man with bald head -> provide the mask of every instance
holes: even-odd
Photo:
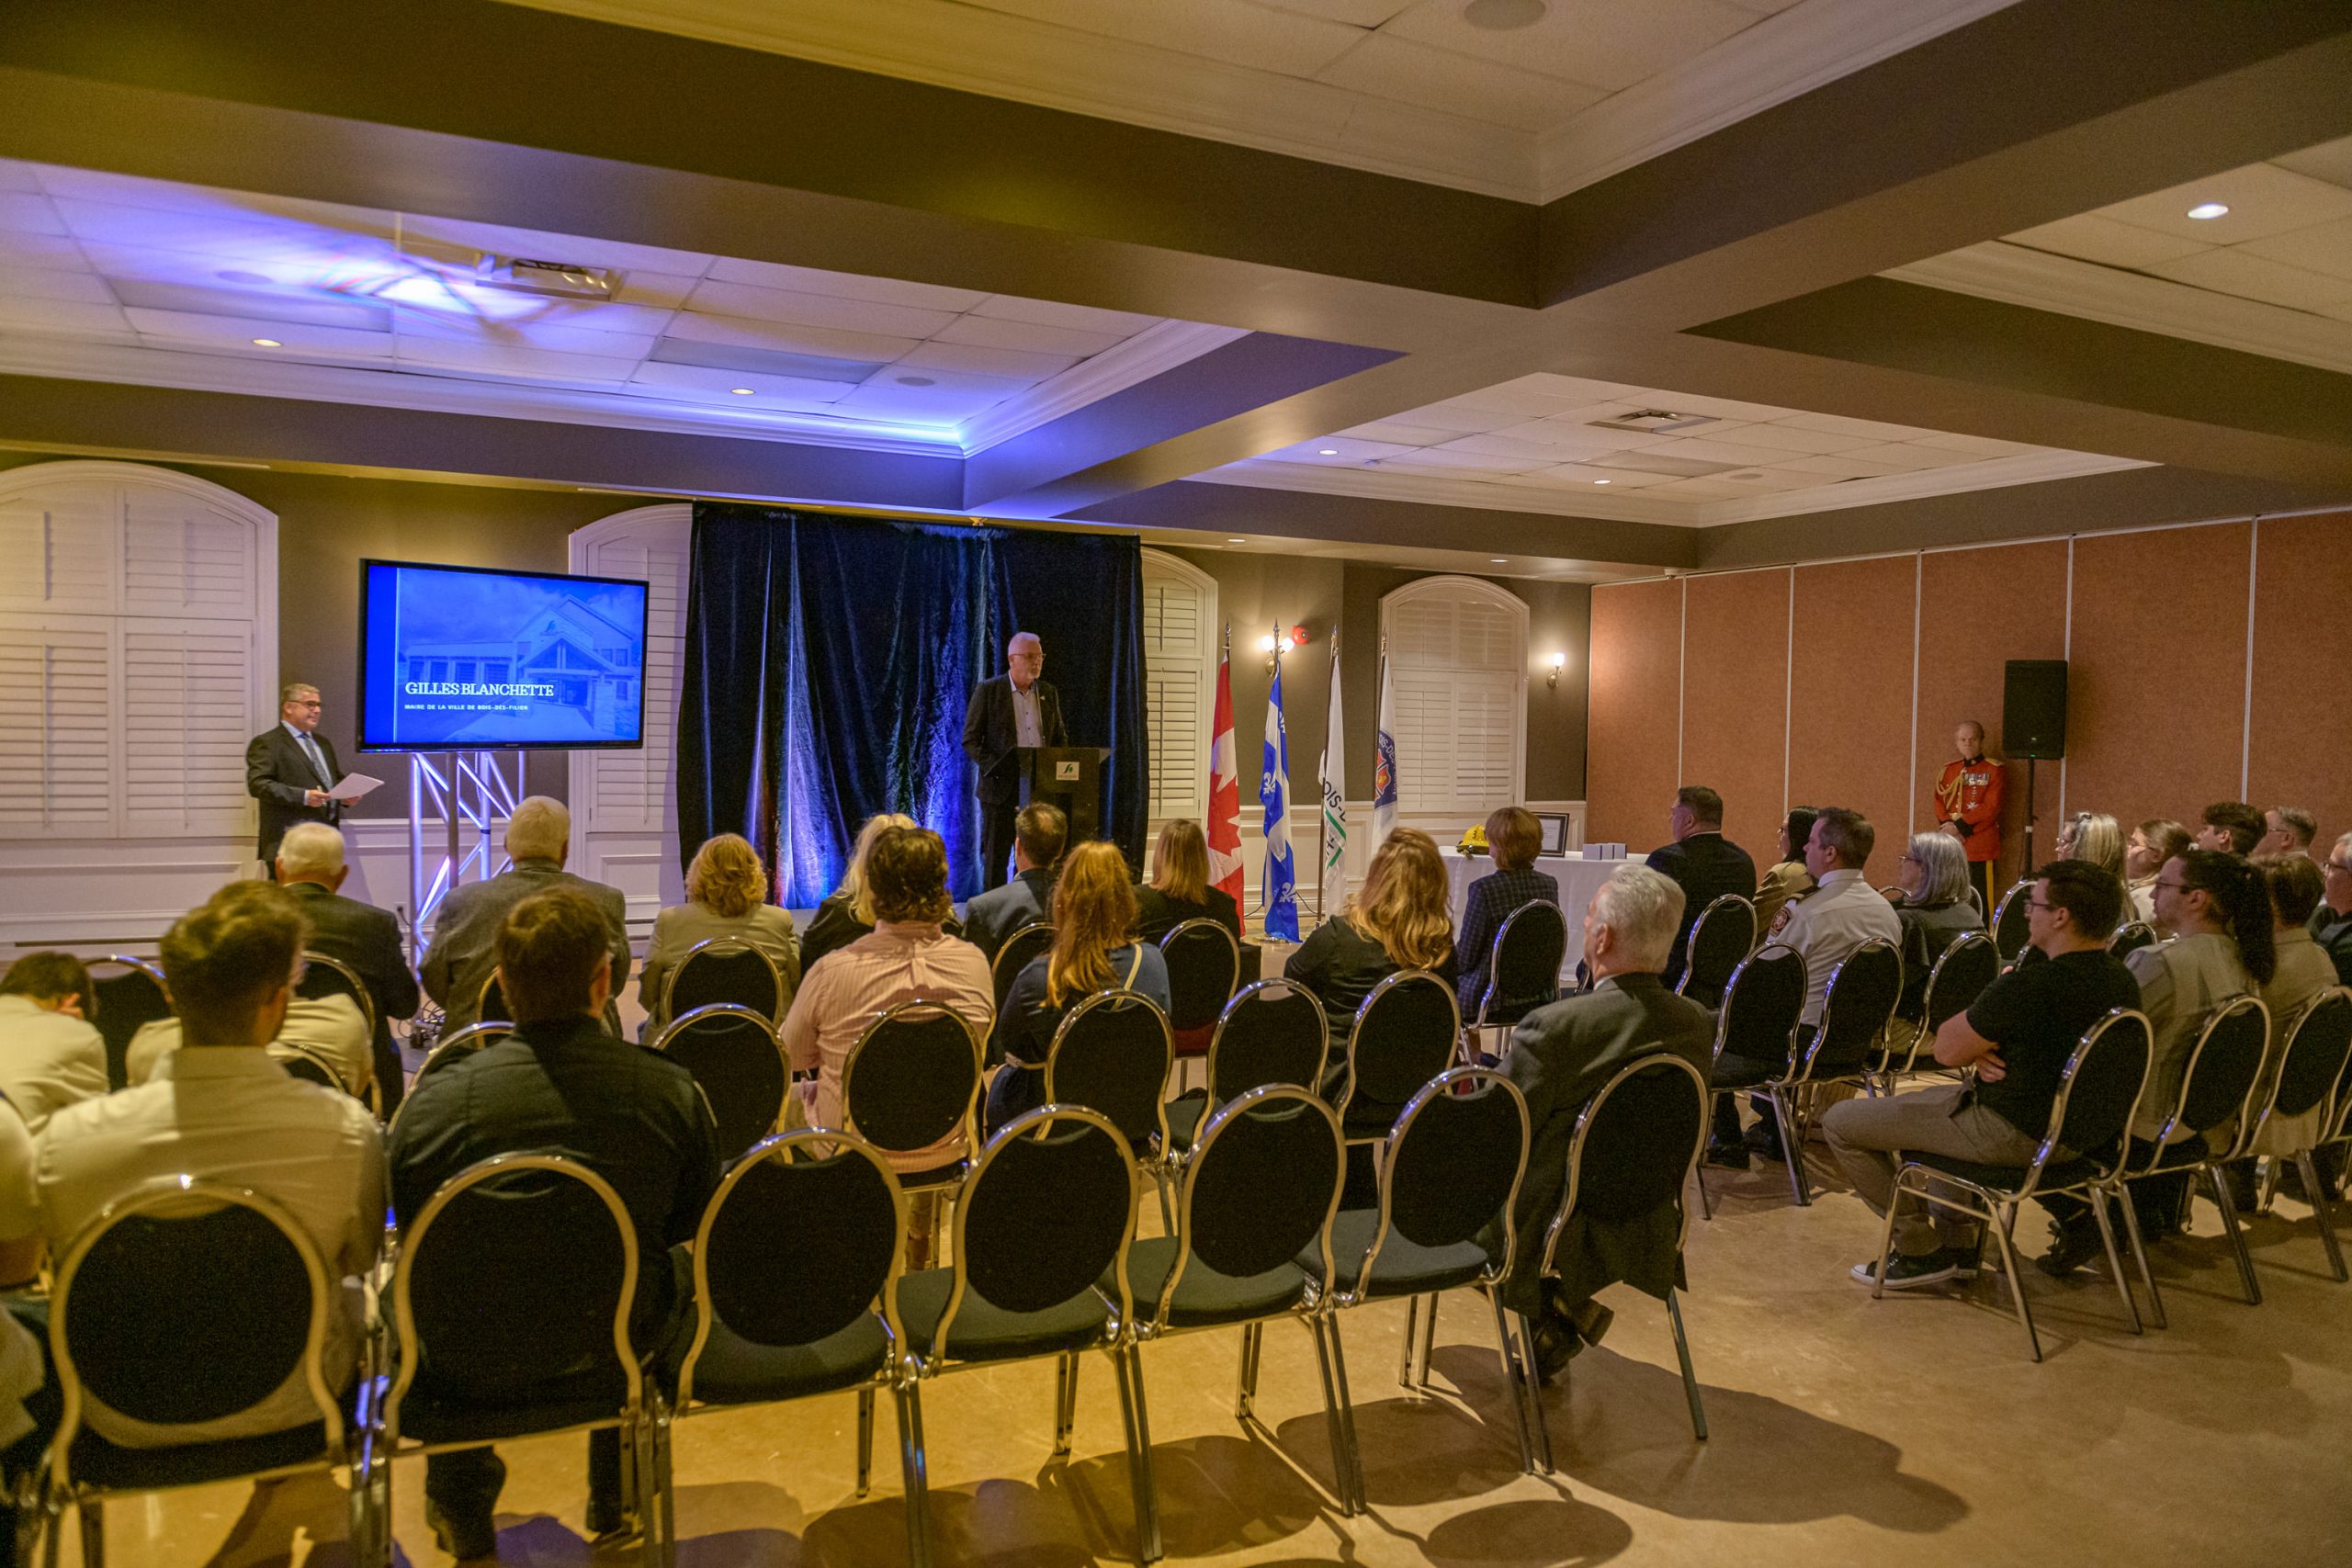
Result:
[[[1042,643],[1033,632],[1015,633],[1007,645],[1007,673],[978,682],[969,699],[964,735],[964,750],[978,770],[978,794],[982,819],[983,890],[1005,885],[1014,836],[1014,818],[1020,805],[1017,753],[1021,748],[1051,747],[1068,744],[1057,692],[1040,679],[1044,661]]]

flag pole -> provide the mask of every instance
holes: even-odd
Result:
[[[1318,926],[1325,919],[1325,892],[1329,872],[1329,817],[1328,808],[1318,813],[1318,867],[1316,917]],[[1339,627],[1335,621],[1332,631],[1331,671],[1333,680],[1338,678]],[[1327,733],[1325,739],[1325,756],[1329,756],[1335,743],[1335,738]],[[1327,693],[1326,709],[1327,720],[1330,706],[1329,696]],[[1318,794],[1322,780],[1318,779]]]

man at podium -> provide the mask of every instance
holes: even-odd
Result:
[[[1057,691],[1040,679],[1044,658],[1041,641],[1033,632],[1015,633],[1007,645],[1008,673],[978,682],[969,699],[964,734],[965,751],[978,769],[978,795],[982,816],[983,890],[1005,884],[1020,802],[1020,749],[1066,745],[1067,734]]]

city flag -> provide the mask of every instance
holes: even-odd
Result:
[[[1375,852],[1396,826],[1398,795],[1393,694],[1387,656],[1384,643],[1380,658],[1372,847]]]
[[[1212,775],[1206,836],[1210,885],[1228,893],[1238,909],[1243,906],[1246,886],[1240,847],[1238,778],[1229,671],[1229,626],[1226,652],[1218,670],[1215,699],[1211,751]]]
[[[1286,737],[1283,719],[1281,671],[1277,654],[1267,711],[1261,789],[1265,850],[1262,882],[1261,927],[1266,935],[1294,942],[1299,941],[1295,866],[1290,840],[1290,793],[1287,775]]]
[[[1323,799],[1324,841],[1317,905],[1321,910],[1337,912],[1347,895],[1345,862],[1348,839],[1343,764],[1344,751],[1338,635],[1332,636],[1329,708],[1325,743],[1318,765],[1318,775]]]

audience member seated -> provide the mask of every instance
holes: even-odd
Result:
[[[992,964],[1006,940],[1021,927],[1050,919],[1056,868],[1061,858],[1067,835],[1067,818],[1059,808],[1042,801],[1024,806],[1014,817],[1013,878],[1001,886],[983,892],[968,900],[964,911],[965,935]]]
[[[650,1041],[670,1020],[663,995],[672,971],[698,942],[730,938],[760,950],[774,963],[779,977],[778,1018],[787,1010],[803,967],[790,912],[767,903],[768,880],[756,851],[742,835],[723,832],[707,840],[694,856],[685,877],[686,904],[658,912],[650,947],[639,975],[639,1000],[649,1013],[645,1037]]]
[[[835,960],[807,970],[782,1034],[794,1071],[818,1075],[798,1089],[808,1122],[834,1128],[842,1127],[842,1073],[849,1054],[866,1030],[890,1007],[919,998],[955,1010],[984,1038],[994,1015],[994,996],[988,962],[974,946],[943,929],[949,908],[946,852],[939,835],[910,825],[884,828],[865,842],[858,892],[876,917],[874,929],[834,953]],[[920,1151],[892,1156],[893,1166],[905,1171],[929,1171],[969,1154],[959,1134]],[[910,1191],[910,1258],[926,1266],[932,1212],[939,1188]]]
[[[2083,860],[2121,876],[2126,860],[2126,845],[2120,825],[2113,817],[2100,813],[2078,812],[2058,831],[2055,858]]]
[[[1557,881],[1552,875],[1532,869],[1542,844],[1542,826],[1532,813],[1518,806],[1507,806],[1490,814],[1484,828],[1496,871],[1469,884],[1458,949],[1459,993],[1464,1016],[1474,1018],[1489,979],[1494,944],[1504,921],[1521,906],[1538,901],[1559,906]]]
[[[2149,1020],[2154,1042],[2150,1067],[2132,1131],[2135,1152],[2144,1154],[2178,1100],[2188,1056],[2208,1021],[2224,1005],[2266,985],[2277,972],[2270,899],[2260,874],[2242,857],[2194,847],[2166,863],[2155,884],[2156,930],[2166,941],[2137,950],[2125,959],[2140,987],[2142,1010]],[[2041,1261],[2044,1271],[2061,1276],[2098,1254],[2101,1246],[2087,1205],[2074,1198],[2046,1201],[2056,1223],[2050,1252]],[[2143,1238],[2152,1244],[2179,1230],[2190,1174],[2183,1170],[2133,1181],[2131,1189]]]
[[[918,828],[912,818],[888,812],[868,819],[859,830],[841,885],[819,905],[801,941],[802,971],[805,976],[821,958],[875,931],[876,921],[871,901],[865,892],[865,869],[872,846],[885,830]],[[938,922],[947,936],[961,938],[966,934],[964,925],[953,915],[952,907],[948,916]]]
[[[1012,984],[997,1034],[1006,1057],[989,1088],[986,1121],[990,1135],[1021,1114],[1045,1103],[1045,1069],[1055,1035],[1069,1012],[1086,998],[1105,990],[1131,990],[1145,996],[1165,1011],[1170,1004],[1166,964],[1157,947],[1136,939],[1136,896],[1121,852],[1106,840],[1081,844],[1069,853],[1054,893],[1052,948],[1025,965]]]
[[[683,1254],[669,1249],[691,1239],[720,1175],[715,1129],[706,1102],[685,1067],[669,1057],[621,1041],[605,1026],[614,979],[610,917],[604,899],[541,876],[543,887],[508,907],[492,938],[492,960],[517,1031],[420,1080],[391,1136],[390,1174],[394,1212],[406,1227],[444,1183],[481,1161],[513,1151],[554,1151],[588,1168],[615,1188],[634,1228],[640,1260],[629,1333],[640,1354],[655,1354],[690,1325]],[[428,1518],[443,1549],[460,1561],[489,1556],[496,1550],[492,1514],[506,1472],[494,1449],[484,1447],[428,1455],[424,1485]],[[592,1536],[611,1533],[622,1521],[619,1434],[605,1429],[590,1433],[588,1526]],[[520,1399],[562,1399],[569,1390],[548,1388],[501,1392]]]
[[[1758,938],[1759,946],[1773,931],[1788,903],[1812,890],[1815,882],[1804,862],[1806,848],[1817,809],[1800,806],[1790,810],[1776,835],[1780,860],[1767,869],[1758,883],[1755,898]]]
[[[1519,1250],[1502,1289],[1503,1304],[1530,1317],[1538,1368],[1547,1382],[1586,1344],[1599,1344],[1611,1314],[1590,1299],[1600,1288],[1623,1279],[1659,1297],[1677,1285],[1680,1221],[1673,1206],[1598,1235],[1590,1223],[1562,1237],[1557,1276],[1539,1274],[1545,1233],[1564,1196],[1566,1159],[1579,1114],[1612,1076],[1638,1056],[1666,1051],[1683,1057],[1704,1074],[1710,1066],[1714,1023],[1708,1010],[1666,987],[1660,973],[1681,921],[1685,899],[1679,885],[1645,865],[1622,865],[1593,896],[1584,919],[1580,950],[1593,988],[1538,1008],[1517,1025],[1500,1067],[1526,1097],[1531,1126],[1530,1157],[1513,1212]]]
[[[0,1096],[0,1292],[20,1292],[35,1287],[46,1246],[40,1234],[42,1222],[34,1183],[36,1140],[11,1102]],[[6,1381],[5,1370],[0,1370],[0,1427],[5,1425]],[[0,1368],[5,1369],[5,1347],[0,1347]],[[9,1439],[0,1434],[0,1451],[5,1450]]]
[[[2195,834],[2192,847],[2242,856],[2250,856],[2268,828],[2264,814],[2244,802],[2222,802],[2209,806],[2201,815],[2201,825]]]
[[[2269,1014],[2271,1052],[2253,1102],[2257,1111],[2269,1098],[2279,1068],[2281,1053],[2301,1014],[2320,994],[2340,984],[2333,963],[2314,939],[2309,926],[2322,897],[2322,875],[2308,852],[2290,852],[2256,857],[2252,863],[2263,883],[2271,906],[2276,968],[2270,979],[2259,987],[2259,994]],[[2274,1120],[2253,1155],[2227,1168],[2234,1201],[2248,1214],[2256,1206],[2255,1179],[2257,1156],[2267,1154],[2290,1156],[2312,1142],[2327,1110],[2324,1104],[2296,1118]]]
[[[2266,832],[2254,852],[2267,856],[2288,854],[2310,857],[2317,829],[2316,818],[2310,811],[2292,806],[2275,806],[2265,812]]]
[[[91,980],[81,960],[62,952],[34,952],[15,959],[0,980],[0,1089],[30,1132],[38,1134],[56,1111],[109,1091],[103,1037],[89,1021],[97,1011]]]
[[[571,819],[567,807],[547,796],[529,796],[518,804],[508,824],[504,843],[511,868],[489,880],[452,888],[440,908],[421,972],[424,989],[445,1010],[444,1038],[478,1021],[481,993],[497,964],[493,943],[510,911],[535,894],[556,889],[573,891],[590,899],[605,914],[614,970],[607,998],[617,993],[628,979],[632,957],[626,928],[626,901],[620,890],[566,873]],[[605,1021],[607,1033],[619,1034],[618,1010],[607,1000]]]
[[[1646,866],[1676,882],[1685,897],[1681,921],[1661,976],[1669,990],[1679,984],[1685,970],[1690,932],[1702,913],[1715,898],[1731,894],[1754,900],[1758,891],[1758,876],[1751,856],[1723,835],[1723,802],[1719,793],[1706,786],[1687,785],[1679,789],[1668,818],[1672,841],[1645,856]]]
[[[282,1065],[293,1062],[307,1053],[331,1066],[345,1089],[355,1097],[365,1099],[374,1071],[374,1055],[365,1016],[350,997],[338,992],[320,997],[293,996],[277,1032],[266,1046],[268,1055]],[[182,1047],[184,1033],[182,1020],[175,1015],[141,1025],[129,1042],[125,1063],[127,1085],[139,1086],[170,1075],[162,1064]]]
[[[384,1230],[385,1171],[378,1127],[364,1105],[335,1091],[293,1079],[265,1052],[287,1011],[308,929],[296,898],[268,883],[241,880],[175,923],[161,942],[161,966],[187,1039],[161,1080],[80,1102],[55,1112],[36,1143],[35,1190],[42,1230],[54,1254],[108,1206],[151,1179],[184,1174],[252,1190],[281,1205],[313,1243],[331,1275],[345,1281],[338,1310],[330,1314],[322,1357],[330,1389],[345,1387],[357,1364],[365,1303],[356,1280],[374,1269]],[[266,1398],[234,1416],[187,1427],[157,1427],[94,1404],[85,1414],[98,1434],[125,1446],[260,1436],[316,1421],[317,1408],[298,1370]]]
[[[1243,926],[1234,896],[1210,884],[1207,847],[1201,823],[1190,818],[1179,818],[1166,823],[1154,844],[1149,880],[1137,889],[1137,937],[1154,943],[1179,925],[1195,919],[1211,919],[1225,926],[1239,942]]]
[[[1978,1081],[1880,1098],[1854,1098],[1830,1107],[1822,1120],[1827,1145],[1859,1197],[1883,1217],[1904,1154],[1930,1153],[1996,1166],[2029,1166],[2046,1133],[2064,1070],[2085,1032],[2109,1010],[2139,1005],[2139,988],[2127,965],[2107,950],[2125,908],[2120,879],[2086,861],[2060,859],[2038,869],[2027,908],[2030,944],[2050,961],[2018,966],[1996,978],[1965,1011],[1947,1020],[1935,1035],[1934,1057],[1944,1067],[1974,1066]],[[1885,1281],[1887,1289],[1915,1288],[1975,1273],[1982,1228],[1965,1214],[1916,1202],[1906,1205],[1896,1225]],[[1871,1284],[1877,1265],[1873,1259],[1853,1269],[1854,1279]]]
[[[2313,910],[2309,928],[2316,942],[2333,962],[2340,983],[2352,987],[2352,831],[2341,836],[2321,865],[2324,880],[2323,903]]]
[[[1912,835],[1898,867],[1899,892],[1892,900],[1900,926],[1905,980],[1896,1016],[1917,1023],[1925,1018],[1925,993],[1935,964],[1959,937],[1985,928],[1969,894],[1969,869],[1963,845],[1951,835],[1939,831]]]
[[[2147,819],[2132,830],[2127,844],[2123,874],[2131,907],[2126,918],[2152,925],[2154,919],[2154,885],[2165,863],[2192,847],[2191,835],[2182,824],[2169,819]]]
[[[1435,840],[1418,829],[1395,829],[1374,852],[1363,882],[1338,914],[1312,931],[1286,961],[1283,975],[1317,995],[1326,1012],[1331,1031],[1324,1089],[1335,1093],[1344,1081],[1347,1043],[1355,1014],[1380,981],[1402,970],[1428,969],[1450,986],[1457,981],[1457,954],[1451,926],[1448,877]]]
[[[361,1090],[369,1077],[380,1086],[385,1115],[396,1109],[403,1089],[403,1067],[390,1030],[392,1020],[413,1018],[419,1005],[419,984],[405,953],[398,920],[390,911],[339,895],[348,874],[344,836],[334,827],[310,821],[288,828],[276,858],[277,881],[297,897],[311,926],[311,951],[351,967],[367,989],[375,1011],[370,1069],[355,1088]]]
[[[1843,960],[1868,941],[1882,940],[1901,951],[1904,931],[1894,909],[1864,879],[1864,867],[1874,845],[1874,829],[1857,811],[1827,807],[1815,815],[1805,846],[1805,864],[1815,890],[1786,905],[1770,942],[1795,949],[1805,962],[1808,988],[1795,1043],[1798,1055],[1809,1046],[1819,1025],[1831,977]],[[1709,1163],[1745,1169],[1751,1153],[1781,1158],[1777,1115],[1767,1097],[1752,1096],[1758,1118],[1742,1143],[1736,1096],[1719,1094],[1714,1100],[1714,1131]],[[1715,1062],[1713,1082],[1716,1088],[1745,1088],[1780,1076],[1791,1066],[1791,1061],[1762,1061],[1726,1053]]]

